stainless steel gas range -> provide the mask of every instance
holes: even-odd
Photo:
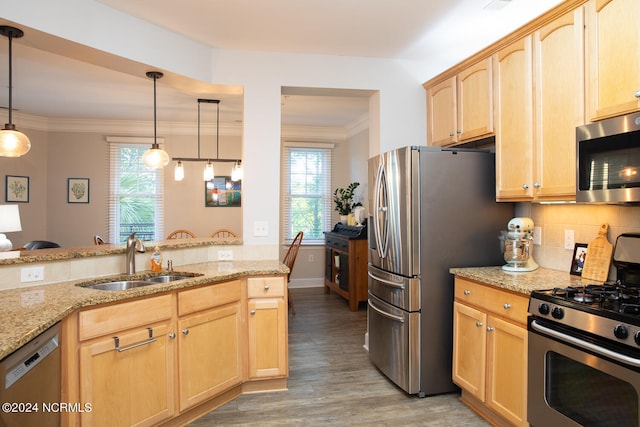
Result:
[[[529,306],[528,337],[528,422],[533,426],[640,426],[640,234],[623,234],[618,237],[612,261],[618,272],[616,283],[588,284],[579,287],[559,288],[532,292]]]

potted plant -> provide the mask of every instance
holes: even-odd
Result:
[[[334,195],[335,209],[340,215],[342,224],[347,224],[347,217],[351,211],[355,204],[353,202],[353,198],[355,190],[360,184],[357,182],[352,182],[345,188],[338,188],[334,191]]]

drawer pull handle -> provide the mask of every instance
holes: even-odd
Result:
[[[511,305],[509,303],[505,303],[503,306],[505,310],[507,310],[511,308]]]
[[[470,295],[471,291],[469,290],[464,290],[464,295]]]
[[[122,352],[135,348],[152,343],[158,340],[156,339],[158,338],[153,337],[153,332],[152,328],[147,328],[149,336],[150,337],[146,340],[126,347],[120,347],[119,344],[119,338],[118,336],[112,337],[114,338],[115,348],[118,352]]]
[[[251,315],[255,315],[256,313],[256,311],[255,310],[251,310],[250,313]]]
[[[188,335],[189,333],[189,329],[183,329],[182,331],[183,335]]]
[[[265,285],[264,288],[265,291],[267,291],[271,288],[270,287],[269,285]]]
[[[476,322],[476,326],[478,327],[482,327],[483,325],[483,323],[481,322]]]

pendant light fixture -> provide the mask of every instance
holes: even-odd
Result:
[[[211,99],[198,99],[197,138],[197,158],[173,158],[177,163],[174,172],[174,179],[181,182],[184,178],[184,171],[183,162],[206,162],[204,167],[202,176],[204,181],[212,181],[215,177],[214,162],[220,162],[235,163],[232,172],[232,180],[237,181],[242,179],[241,159],[221,159],[218,157],[219,151],[219,133],[220,101]],[[200,121],[201,103],[205,103],[216,104],[216,158],[200,158]]]
[[[24,34],[23,31],[17,28],[9,26],[0,26],[0,34],[8,38],[9,42],[8,47],[9,80],[8,115],[8,122],[0,132],[0,156],[9,157],[18,157],[24,155],[30,150],[31,144],[29,139],[24,133],[17,131],[12,121],[12,38],[21,38]]]
[[[146,73],[146,76],[153,79],[154,85],[154,141],[150,149],[145,152],[142,157],[142,161],[148,168],[155,169],[162,168],[168,164],[170,159],[168,153],[160,148],[157,142],[157,129],[156,106],[156,80],[163,77],[163,72],[151,71]]]

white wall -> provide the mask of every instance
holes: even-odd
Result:
[[[211,83],[241,85],[245,89],[244,146],[243,163],[245,169],[243,211],[244,242],[248,245],[264,245],[274,256],[278,257],[279,223],[279,201],[280,91],[282,86],[376,90],[379,98],[379,116],[371,124],[379,123],[379,128],[371,133],[380,138],[379,151],[414,144],[425,144],[426,134],[424,90],[421,85],[422,81],[410,73],[405,62],[380,59],[220,50],[212,49],[106,7],[98,3],[85,0],[25,0],[14,2],[2,1],[2,12],[5,19],[136,61]],[[268,221],[270,233],[265,237],[253,236],[253,221]]]

